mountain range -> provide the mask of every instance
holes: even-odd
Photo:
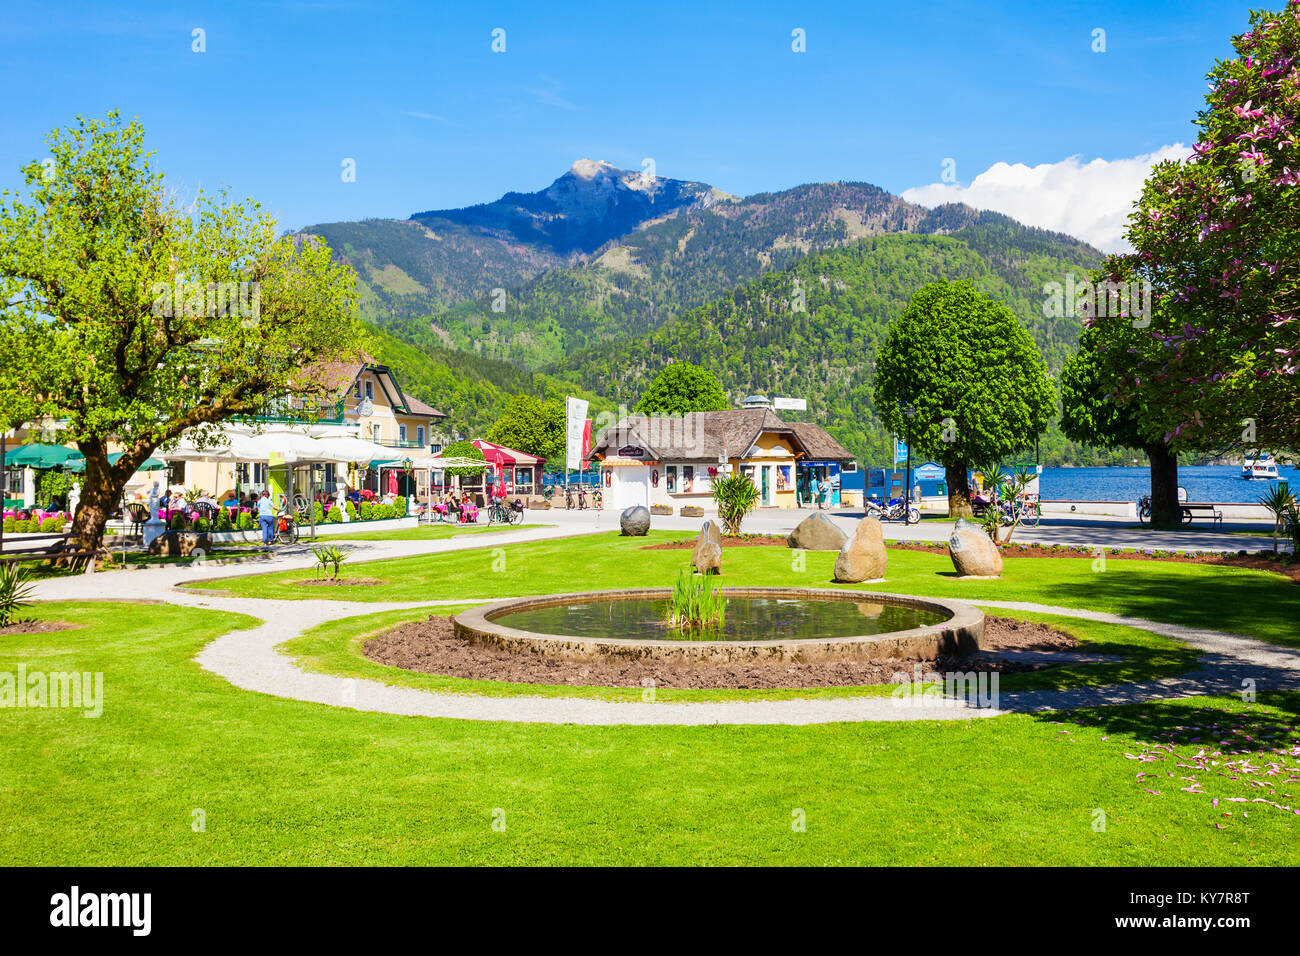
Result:
[[[741,198],[699,182],[669,179],[584,159],[542,191],[507,193],[493,203],[413,214],[409,220],[371,220],[310,226],[302,233],[321,236],[359,274],[362,316],[376,328],[377,353],[413,382],[413,393],[437,405],[457,407],[454,427],[478,431],[508,395],[585,393],[602,406],[619,400],[631,405],[663,363],[681,358],[712,368],[732,395],[779,392],[809,398],[808,418],[826,426],[863,460],[879,462],[889,441],[875,423],[868,398],[875,345],[917,287],[936,278],[968,279],[1009,304],[1037,341],[1053,371],[1076,346],[1079,322],[1043,315],[1042,284],[1089,272],[1101,262],[1101,252],[1071,237],[1025,226],[1005,216],[954,204],[927,210],[864,182],[817,183]],[[1083,452],[1054,439],[1049,445],[1062,458],[1077,458]],[[423,389],[458,388],[460,402]]]

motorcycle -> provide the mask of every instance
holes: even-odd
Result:
[[[920,510],[914,506],[909,506],[902,498],[891,498],[887,504],[882,504],[878,499],[868,498],[865,502],[867,514],[882,521],[889,520],[893,521],[902,520],[908,525],[921,522]]]

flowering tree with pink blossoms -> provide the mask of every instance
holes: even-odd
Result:
[[[1300,449],[1300,124],[1300,0],[1290,0],[1284,12],[1253,12],[1249,31],[1233,39],[1237,57],[1218,62],[1208,75],[1211,87],[1197,121],[1202,131],[1187,161],[1159,163],[1148,180],[1126,233],[1134,253],[1108,257],[1098,278],[1113,282],[1149,281],[1155,291],[1155,311],[1146,330],[1151,339],[1135,346],[1129,333],[1107,335],[1105,325],[1138,326],[1127,317],[1091,319],[1106,339],[1125,340],[1129,372],[1112,385],[1118,400],[1141,394],[1146,427],[1167,442],[1183,442],[1204,448],[1255,444],[1276,449]]]

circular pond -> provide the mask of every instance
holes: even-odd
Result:
[[[964,602],[901,595],[821,589],[775,588],[724,588],[725,616],[723,625],[683,630],[667,624],[670,590],[661,589],[552,595],[495,602],[455,616],[456,633],[470,641],[566,659],[588,659],[611,656],[679,662],[868,660],[898,658],[932,659],[944,655],[975,652],[983,629],[983,613]]]

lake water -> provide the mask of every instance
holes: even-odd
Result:
[[[1100,467],[1052,468],[1044,467],[1040,482],[1040,494],[1044,500],[1133,501],[1150,492],[1150,473],[1147,467]],[[1242,479],[1240,466],[1180,466],[1178,483],[1187,490],[1189,501],[1254,503],[1272,482]],[[1300,493],[1300,471],[1279,465],[1280,480],[1288,480],[1292,490]]]

